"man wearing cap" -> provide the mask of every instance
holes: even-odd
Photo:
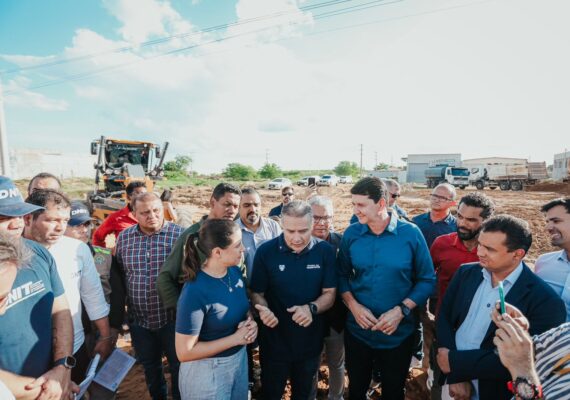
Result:
[[[71,203],[63,193],[47,189],[33,191],[26,201],[43,208],[24,217],[25,226],[24,237],[37,242],[48,250],[54,258],[69,302],[74,328],[74,341],[73,354],[77,361],[77,365],[72,372],[72,379],[76,382],[82,382],[91,359],[84,342],[84,330],[81,317],[83,304],[86,308],[89,318],[97,327],[101,335],[94,351],[104,359],[112,352],[112,338],[108,319],[109,307],[104,297],[103,291],[90,250],[84,243],[76,239],[64,236],[67,224],[70,218]]]
[[[100,332],[96,335],[96,326],[90,320],[84,306],[82,313],[82,319],[85,335],[85,343],[89,354],[93,354],[101,339],[108,340],[113,344],[117,341],[118,334],[122,328],[124,303],[120,298],[125,292],[120,288],[121,279],[116,270],[112,269],[113,259],[110,249],[94,246],[90,243],[92,220],[87,206],[82,201],[71,201],[71,216],[65,232],[65,236],[79,240],[86,244],[91,251],[97,271],[99,274],[106,301],[110,304],[109,321],[111,328],[111,337],[107,339]],[[110,400],[115,398],[115,393],[94,382],[89,386],[89,392],[91,397],[98,400]],[[115,293],[111,290],[115,287]]]
[[[29,259],[19,268],[6,305],[6,313],[0,317],[0,380],[6,383],[15,396],[35,398],[41,394],[47,398],[70,399],[70,392],[79,390],[71,381],[71,369],[75,363],[72,357],[73,343],[73,327],[69,307],[53,257],[41,246],[34,242],[21,238],[24,227],[23,216],[43,209],[40,207],[25,203],[19,191],[8,177],[0,176],[0,233],[16,240],[21,240],[30,253]]]
[[[108,216],[98,228],[94,231],[92,243],[97,246],[106,247],[105,239],[108,235],[113,234],[117,238],[120,232],[121,232],[125,229],[137,224],[137,221],[133,215],[132,202],[135,197],[147,191],[145,183],[140,181],[136,181],[129,184],[126,189],[126,193],[128,204],[122,209],[115,212]]]

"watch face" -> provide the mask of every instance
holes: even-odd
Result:
[[[72,356],[67,356],[65,360],[65,366],[68,368],[74,368],[76,365],[76,359]]]
[[[517,378],[516,383],[516,388],[515,392],[520,398],[524,400],[528,399],[532,399],[536,398],[536,394],[535,389],[525,378]]]

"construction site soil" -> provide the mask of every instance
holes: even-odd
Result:
[[[544,184],[519,192],[488,190],[484,192],[495,201],[497,213],[508,213],[528,221],[533,233],[533,244],[526,259],[529,264],[533,264],[539,254],[554,250],[544,229],[545,225],[544,217],[540,211],[540,207],[549,200],[570,194],[570,184]],[[202,186],[198,187],[173,187],[175,196],[173,203],[176,208],[192,214],[192,220],[196,221],[208,212],[208,204],[212,188]],[[347,226],[352,213],[350,186],[340,186],[332,188],[319,188],[318,193],[332,198],[335,210],[334,225],[335,229],[342,232]],[[119,388],[118,399],[141,400],[149,399],[141,365],[135,365]],[[429,190],[404,187],[399,203],[411,216],[425,212],[429,204]],[[418,400],[429,399],[429,394],[426,388],[426,371],[420,368],[415,368],[411,370],[407,385],[406,400]],[[268,211],[281,201],[280,191],[260,190],[262,198],[263,215],[267,215]],[[325,398],[328,386],[328,372],[326,366],[321,366],[318,398]],[[296,199],[304,199],[311,194],[311,189],[296,188]],[[130,341],[122,340],[118,343],[123,349],[132,353]],[[459,190],[458,197],[459,198],[470,190]],[[378,390],[371,398],[380,398]],[[289,399],[288,390],[284,398]]]

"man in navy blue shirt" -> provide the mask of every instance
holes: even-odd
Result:
[[[412,220],[420,229],[426,240],[429,249],[434,241],[439,236],[455,232],[457,228],[456,219],[450,212],[451,207],[455,206],[456,190],[451,184],[443,183],[434,188],[430,196],[430,210],[426,213],[415,216]]]
[[[323,313],[332,306],[336,293],[335,255],[332,245],[311,236],[313,219],[310,205],[302,201],[292,201],[284,206],[282,212],[283,234],[261,245],[255,255],[250,287],[252,293],[251,298],[262,322],[259,340],[260,346],[261,376],[263,399],[281,400],[287,380],[291,379],[292,399],[306,400],[311,392],[313,379],[318,369],[324,334],[324,322]]]
[[[387,400],[403,400],[405,381],[412,355],[413,333],[416,323],[412,309],[425,304],[434,287],[435,277],[433,266],[426,243],[419,229],[413,224],[398,218],[394,212],[387,212],[387,188],[379,178],[367,177],[357,182],[351,190],[353,208],[360,222],[348,227],[343,236],[338,255],[339,290],[349,310],[345,332],[345,342],[346,360],[349,379],[349,396],[351,400],[364,400],[370,382],[373,363],[376,359],[382,378],[382,399]]]

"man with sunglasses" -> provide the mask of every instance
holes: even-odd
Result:
[[[282,189],[282,196],[283,198],[282,203],[275,207],[270,210],[268,217],[280,217],[281,215],[282,210],[283,206],[295,199],[295,197],[294,190],[292,186],[287,186]]]

